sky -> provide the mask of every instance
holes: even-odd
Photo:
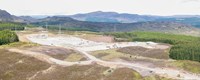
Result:
[[[86,13],[96,11],[107,11],[105,12],[112,11],[122,13],[127,13],[145,15],[158,15],[162,16],[177,15],[200,15],[200,0],[0,0],[0,9],[5,10],[14,15],[70,15],[80,13]]]

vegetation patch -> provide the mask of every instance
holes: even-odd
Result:
[[[184,70],[195,73],[199,74],[200,72],[200,63],[192,61],[186,60],[179,60],[177,61],[171,62],[170,65],[175,66]]]
[[[22,55],[22,54],[10,52],[6,50],[2,49],[0,49],[0,80],[25,80],[29,78],[39,71],[47,69],[47,68],[51,66],[49,64],[38,60],[34,58]]]
[[[102,75],[103,71],[104,71],[109,68],[105,67],[104,67],[97,65],[87,65],[83,66],[73,65],[75,66],[63,67],[57,66],[54,70],[48,73],[39,75],[34,79],[37,80],[98,80],[104,77],[103,73]]]
[[[87,59],[82,55],[79,53],[72,53],[64,60],[72,62],[78,61],[82,61]]]
[[[67,58],[72,54],[76,53],[77,55],[77,56],[70,56],[73,58],[77,58],[78,55],[78,60],[81,56],[82,57],[83,56],[77,53],[76,52],[76,51],[69,49],[59,47],[49,46],[37,46],[35,47],[25,48],[28,50],[35,52],[37,52],[48,55],[54,58],[58,59],[63,60]]]
[[[159,49],[151,49],[140,47],[124,47],[126,48],[121,48],[116,51],[120,52],[132,55],[139,56],[147,57],[159,59],[169,59],[169,57],[168,52],[165,52],[165,50]]]
[[[164,78],[166,77],[161,77],[157,75],[150,75],[152,76],[147,76],[142,79],[145,80],[172,80],[174,79]]]
[[[113,74],[108,75],[106,80],[142,80],[143,78],[139,73],[131,69],[127,68],[119,68],[121,69],[117,69],[113,72],[111,73]]]
[[[106,76],[104,74],[105,71],[109,70],[109,68],[98,65],[87,65],[81,66],[76,65],[72,66],[66,67],[61,67],[57,66],[54,70],[48,73],[44,74],[43,74],[36,76],[35,80],[142,80],[143,78],[139,73],[131,69],[127,68],[121,68],[117,69],[113,72]]]
[[[108,50],[101,50],[92,52],[91,54],[98,58],[100,58],[104,60],[109,60],[116,59],[122,57],[128,57],[123,53],[115,51],[118,49],[110,49]]]
[[[15,32],[10,31],[6,30],[4,31],[0,31],[0,45],[6,44],[19,41],[18,38],[18,37]]]
[[[98,65],[87,65],[81,66],[77,65],[69,66],[70,67],[55,66],[55,68],[50,71],[43,73],[43,71],[46,71],[51,65],[47,63],[43,62],[31,57],[25,56],[21,54],[10,52],[6,50],[0,50],[0,73],[0,79],[5,80],[25,80],[31,78],[33,79],[31,80],[102,80],[100,79],[107,80],[143,80],[144,78],[137,72],[131,69],[127,68],[112,69]],[[34,75],[35,75],[35,77],[31,77]],[[157,77],[156,80],[158,80]]]
[[[170,58],[180,60],[187,60],[200,61],[200,48],[199,50],[200,44],[199,46],[200,42],[200,38],[198,37],[189,36],[183,35],[167,34],[165,33],[149,32],[120,32],[122,33],[118,32],[120,33],[106,33],[106,35],[112,35],[116,37],[117,38],[125,38],[129,40],[130,41],[150,41],[162,43],[167,43],[173,45],[169,52],[170,54],[169,53]]]
[[[4,22],[0,22],[0,30],[24,30],[24,28],[25,24],[18,23]]]
[[[28,42],[15,42],[13,43],[7,44],[0,46],[0,48],[28,48],[36,46],[41,46],[39,44]]]

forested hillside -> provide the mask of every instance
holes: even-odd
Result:
[[[62,29],[77,30],[85,30],[89,31],[104,32],[119,32],[136,31],[154,31],[159,32],[176,33],[184,33],[197,32],[199,31],[199,29],[189,25],[173,22],[148,22],[130,23],[114,23],[98,22],[94,22],[78,21],[68,17],[47,17],[49,18],[42,19],[38,22],[32,23],[32,24],[40,26],[45,26],[47,23],[49,27],[56,29],[57,27],[57,30],[59,26],[62,26]]]
[[[170,54],[169,53],[170,58],[180,60],[188,60],[199,61],[200,63],[200,38],[198,37],[189,36],[181,35],[167,34],[163,33],[149,32],[126,32],[124,33],[106,33],[106,35],[112,35],[116,37],[117,38],[125,38],[131,41],[150,41],[163,43],[167,43],[173,45],[169,52]]]
[[[12,15],[6,11],[5,10],[1,10],[0,8],[0,21],[7,22],[24,22],[24,20],[16,16]]]
[[[188,17],[184,18],[186,17],[181,18],[183,17],[177,18],[172,18],[174,17],[170,18],[166,18],[158,19],[155,21],[172,21],[170,22],[174,21],[172,22],[177,22],[191,25],[195,27],[196,27],[200,28],[200,17],[198,16],[194,17]]]

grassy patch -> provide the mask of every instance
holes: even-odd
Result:
[[[113,73],[108,76],[106,80],[142,80],[143,79],[141,75],[137,72],[131,69],[127,68],[119,68],[121,69],[116,69]]]
[[[164,78],[166,77],[161,77],[157,75],[152,75],[150,76],[144,77],[143,80],[172,80],[174,79]]]
[[[32,43],[28,42],[14,42],[16,43],[12,43],[0,46],[0,48],[17,48],[15,47],[20,48],[26,48],[35,46],[39,46],[39,44]]]
[[[127,56],[123,53],[115,51],[118,49],[110,49],[108,50],[101,50],[92,52],[91,54],[98,58],[100,58],[104,60],[109,60],[116,59],[121,57],[125,57]]]
[[[107,60],[108,61],[116,59],[122,59],[128,61],[135,61],[139,60],[146,61],[144,60],[150,61],[148,60],[152,61],[162,59],[166,59],[170,58],[168,56],[168,52],[165,52],[165,50],[154,51],[154,50],[151,51],[147,50],[146,52],[143,50],[140,51],[136,50],[125,50],[128,48],[123,49],[125,48],[121,48],[119,49],[115,49],[103,50],[95,51],[91,52],[91,56],[92,55],[103,60]],[[142,54],[143,53],[145,54]]]
[[[100,33],[88,31],[74,31],[66,30],[62,30],[62,34],[75,35],[79,35],[79,36],[84,34],[91,35],[98,35]],[[59,30],[49,30],[50,32],[54,34],[58,34]]]
[[[66,61],[70,61],[72,62],[85,60],[87,59],[82,55],[78,53],[71,53],[65,60]]]
[[[121,48],[116,51],[121,52],[123,53],[137,56],[141,56],[146,57],[160,59],[169,59],[169,56],[168,51],[160,49],[151,49],[140,47],[124,47],[126,48]]]
[[[64,67],[60,67],[58,66],[54,69],[55,70],[48,73],[39,75],[34,79],[37,80],[98,80],[104,77],[103,73],[102,75],[103,71],[105,71],[107,68],[108,70],[108,68],[97,65],[93,65],[81,66],[73,65],[75,66]]]
[[[184,60],[178,60],[180,61],[175,61],[170,63],[170,65],[175,66],[184,70],[195,73],[199,74],[200,72],[200,63],[192,61]]]

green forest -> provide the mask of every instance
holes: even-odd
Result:
[[[14,32],[7,30],[3,30],[5,31],[0,31],[0,45],[6,44],[19,41],[18,38],[18,37],[15,32]]]
[[[81,28],[71,27],[72,28],[65,27],[61,27],[61,30],[76,31],[87,31],[98,32],[94,30],[89,28],[83,28],[85,27]],[[58,26],[48,25],[48,29],[51,30],[59,30],[59,27],[61,26]],[[41,26],[44,28],[46,28],[46,26]]]
[[[130,41],[151,41],[161,43],[167,43],[173,45],[169,52],[170,54],[169,53],[170,58],[180,60],[186,60],[199,61],[200,63],[200,38],[198,37],[189,36],[183,35],[179,35],[163,33],[153,32],[119,32],[115,33],[104,33],[107,35],[111,35],[116,37],[114,38],[124,38],[129,40]]]
[[[9,22],[0,22],[0,30],[24,30],[24,28],[25,24],[17,23],[15,23],[11,22],[13,23]]]

